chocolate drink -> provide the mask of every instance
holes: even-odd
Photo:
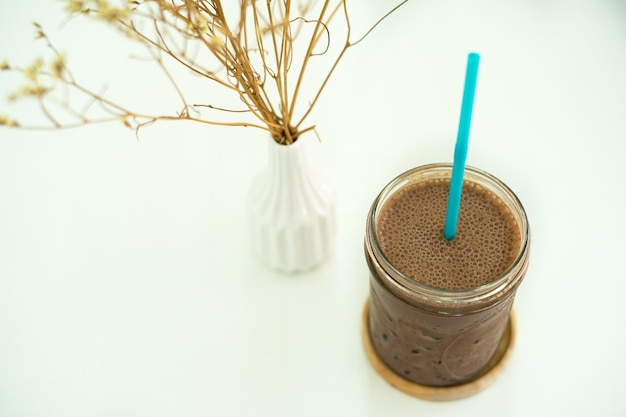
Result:
[[[465,182],[463,188],[457,233],[452,241],[445,240],[442,232],[447,210],[447,200],[450,181],[445,179],[434,179],[410,185],[393,195],[383,207],[378,217],[376,232],[379,244],[386,258],[398,269],[411,278],[423,284],[444,289],[464,289],[476,287],[492,281],[502,274],[513,262],[519,252],[520,242],[519,231],[510,209],[492,193],[477,184]]]
[[[443,235],[449,185],[449,175],[428,176],[405,184],[391,193],[374,213],[374,236],[369,243],[376,248],[368,258],[371,274],[369,329],[372,343],[381,360],[396,373],[413,382],[433,386],[449,386],[469,381],[481,373],[496,351],[507,325],[515,291],[526,269],[527,260],[526,230],[510,201],[504,201],[491,189],[480,184],[484,179],[473,179],[472,172],[464,183],[457,233],[453,240],[447,241]],[[511,277],[511,267],[516,273]]]

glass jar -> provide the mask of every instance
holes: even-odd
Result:
[[[465,168],[464,182],[476,184],[503,202],[512,214],[515,226],[519,232],[519,250],[510,266],[502,273],[486,284],[464,289],[443,289],[421,283],[406,275],[390,262],[383,252],[377,234],[377,223],[381,210],[393,195],[404,188],[420,182],[441,179],[450,180],[452,168],[451,164],[430,164],[407,171],[390,182],[374,200],[367,219],[365,239],[366,260],[370,270],[370,298],[367,324],[372,345],[380,360],[394,373],[411,382],[434,387],[452,386],[469,382],[483,372],[497,351],[508,324],[515,293],[527,270],[529,258],[530,236],[527,218],[521,202],[506,185],[490,174],[469,166]]]

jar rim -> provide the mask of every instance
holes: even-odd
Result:
[[[521,236],[520,249],[511,265],[495,279],[482,285],[465,289],[447,289],[430,286],[419,282],[409,277],[396,268],[385,256],[379,243],[376,228],[377,217],[385,202],[393,195],[408,184],[429,179],[447,179],[451,177],[452,163],[435,163],[412,168],[397,176],[384,187],[375,199],[368,215],[368,229],[371,233],[366,233],[366,243],[371,249],[378,263],[400,287],[412,293],[429,302],[439,304],[454,304],[479,302],[496,296],[510,286],[515,286],[524,276],[515,272],[527,263],[530,232],[527,216],[522,204],[516,195],[509,187],[496,177],[480,169],[470,166],[466,166],[464,180],[475,182],[480,179],[480,185],[496,194],[511,210],[518,221]]]

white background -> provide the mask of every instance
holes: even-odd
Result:
[[[265,133],[251,129],[210,127],[185,123],[158,124],[143,130],[140,140],[117,123],[49,133],[0,129],[0,417],[178,416],[555,416],[625,416],[626,340],[624,336],[626,280],[626,190],[626,2],[620,0],[410,1],[343,60],[312,118],[323,141],[314,154],[337,191],[339,229],[332,258],[312,272],[291,276],[268,270],[249,251],[244,204],[251,178],[265,165]],[[531,266],[516,299],[519,338],[511,361],[493,386],[467,400],[434,404],[410,397],[387,385],[369,366],[360,341],[360,314],[369,289],[362,245],[366,212],[378,191],[397,174],[420,164],[452,160],[467,52],[480,52],[481,59],[468,162],[501,178],[520,196],[533,228]],[[171,93],[153,67],[129,58],[127,42],[103,26],[78,19],[59,27],[64,18],[61,3],[47,0],[21,0],[0,14],[0,55],[25,65],[45,49],[32,40],[31,20],[41,22],[86,84],[109,86],[109,93],[140,104],[166,102]],[[371,23],[393,3],[372,1],[352,4],[355,32]],[[37,118],[32,107],[0,103],[0,111],[24,120]],[[0,73],[0,94],[10,93],[22,80]]]

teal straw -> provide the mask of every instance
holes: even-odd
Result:
[[[455,149],[448,201],[444,234],[445,239],[450,240],[454,239],[456,233],[459,214],[465,165],[468,149],[468,142],[473,106],[478,68],[480,57],[477,53],[470,53],[468,57],[464,90],[458,131]]]

